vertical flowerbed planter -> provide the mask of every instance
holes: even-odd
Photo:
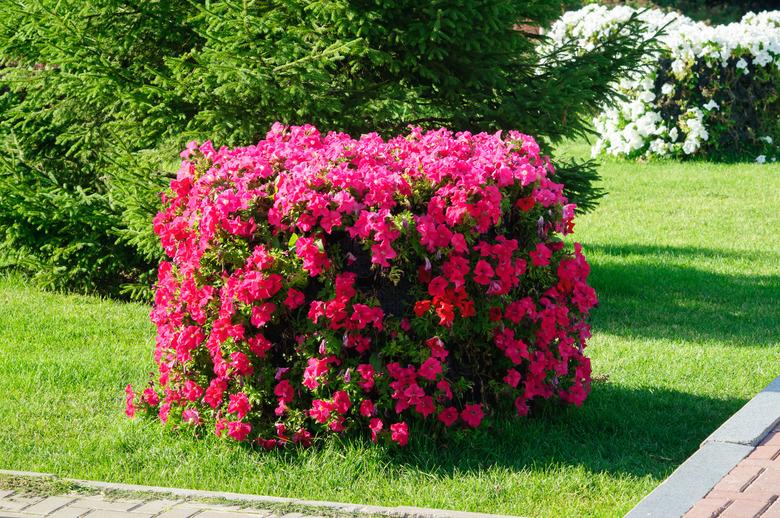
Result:
[[[356,139],[341,133],[320,134],[314,127],[274,127],[257,146],[215,150],[210,143],[187,146],[179,174],[164,198],[165,209],[155,218],[155,229],[170,260],[161,263],[152,318],[157,327],[155,355],[160,374],[137,394],[127,388],[127,413],[152,412],[169,425],[201,427],[239,441],[252,441],[270,450],[288,443],[309,445],[315,436],[350,431],[406,445],[412,420],[426,420],[441,428],[478,427],[486,416],[505,410],[525,415],[532,400],[553,398],[579,405],[589,393],[590,365],[583,353],[590,332],[586,319],[597,298],[587,282],[589,268],[578,244],[570,251],[561,239],[573,229],[574,205],[567,204],[549,161],[532,138],[514,131],[502,135],[413,130],[388,142],[373,133]]]

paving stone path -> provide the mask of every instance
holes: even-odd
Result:
[[[0,518],[40,517],[73,518],[244,518],[482,518],[517,518],[493,514],[404,506],[393,507],[298,499],[268,496],[184,489],[60,478],[52,474],[0,470]]]
[[[643,499],[628,513],[627,518],[702,518],[780,518],[780,375],[703,441],[700,447],[662,483]]]
[[[35,517],[78,518],[82,517],[97,518],[191,518],[313,518],[319,515],[295,512],[287,513],[255,508],[243,508],[237,505],[225,505],[185,500],[156,499],[148,500],[121,498],[117,499],[94,495],[87,496],[76,494],[49,496],[31,496],[7,490],[0,492],[0,518],[28,518]]]
[[[743,460],[715,485],[711,491],[690,510],[685,514],[685,518],[780,518],[780,424]]]

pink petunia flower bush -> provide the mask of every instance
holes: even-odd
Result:
[[[574,210],[553,180],[553,168],[532,137],[514,131],[492,134],[410,129],[410,133],[386,141],[373,133],[355,139],[343,133],[320,134],[313,126],[287,127],[277,123],[257,146],[215,150],[211,143],[187,145],[178,175],[163,198],[164,207],[153,224],[169,260],[161,263],[151,319],[157,327],[155,357],[159,372],[143,390],[126,389],[127,414],[153,413],[174,427],[196,427],[236,441],[250,441],[267,450],[290,444],[308,445],[325,434],[361,433],[375,441],[392,441],[402,446],[413,439],[414,420],[444,429],[476,428],[497,411],[527,414],[536,400],[554,398],[579,406],[590,390],[590,363],[583,350],[590,335],[586,317],[598,299],[586,280],[590,269],[577,243],[570,251],[561,239],[573,229]]]

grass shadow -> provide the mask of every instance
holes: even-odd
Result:
[[[415,435],[415,442],[406,449],[389,451],[393,461],[438,475],[462,472],[474,472],[497,466],[514,471],[555,469],[559,466],[580,466],[589,471],[617,475],[650,476],[661,480],[687,458],[712,431],[747,402],[743,398],[718,399],[665,389],[625,387],[606,382],[595,384],[591,395],[582,408],[564,407],[549,408],[540,415],[526,419],[506,418],[472,432],[455,437],[444,444],[431,437]]]
[[[719,341],[742,345],[764,346],[779,343],[777,328],[780,318],[780,275],[743,275],[720,273],[703,269],[699,265],[731,263],[730,269],[739,270],[740,264],[749,265],[755,261],[771,265],[776,262],[780,272],[780,254],[770,252],[748,253],[690,247],[620,246],[588,245],[585,250],[591,252],[591,282],[599,295],[601,305],[594,311],[592,323],[594,330],[624,336],[681,341]]]

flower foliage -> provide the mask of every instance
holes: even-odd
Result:
[[[566,14],[552,26],[550,38],[560,44],[575,38],[584,52],[595,47],[609,35],[620,29],[620,24],[637,14],[644,24],[648,37],[663,29],[659,50],[647,54],[645,71],[629,75],[620,82],[619,89],[626,96],[623,101],[605,109],[594,121],[599,137],[593,152],[626,157],[675,157],[700,156],[719,159],[755,159],[760,162],[775,158],[777,150],[774,144],[780,137],[780,127],[776,123],[780,113],[780,99],[776,93],[780,80],[780,11],[748,13],[738,23],[710,26],[677,13],[665,13],[656,9],[639,12],[627,6],[607,7],[593,4]]]
[[[419,130],[385,141],[374,133],[355,139],[343,133],[320,134],[313,126],[287,127],[277,123],[257,146],[215,150],[210,142],[189,145],[154,226],[169,260],[161,262],[152,318],[157,327],[155,355],[160,375],[138,394],[127,388],[127,414],[148,410],[174,426],[210,427],[219,435],[271,449],[289,442],[308,445],[318,434],[360,430],[372,439],[407,444],[413,420],[428,420],[436,426],[475,428],[491,413],[505,407],[525,416],[533,400],[553,398],[579,405],[590,391],[590,362],[583,352],[590,331],[585,319],[597,298],[587,281],[589,267],[578,244],[568,251],[561,238],[573,229],[574,208],[562,194],[563,186],[551,180],[552,167],[532,137],[513,131],[501,134]]]

